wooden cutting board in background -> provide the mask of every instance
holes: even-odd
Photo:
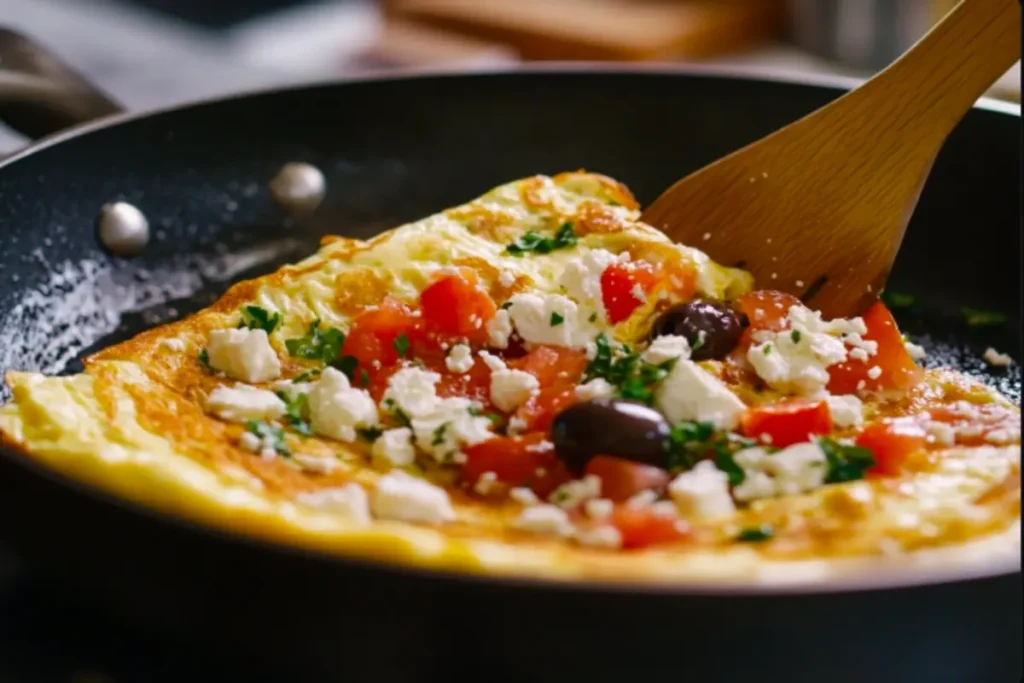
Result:
[[[509,48],[525,60],[591,60],[641,61],[706,57],[749,48],[779,37],[784,25],[784,0],[384,0],[385,15],[388,20],[401,21],[406,27],[416,25]]]

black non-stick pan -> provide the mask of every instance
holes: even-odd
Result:
[[[0,164],[0,370],[74,371],[83,354],[204,306],[235,281],[312,252],[324,232],[363,237],[466,200],[515,177],[585,168],[620,178],[646,203],[679,177],[806,114],[843,93],[843,87],[707,70],[555,67],[498,73],[394,77],[260,93],[140,116],[114,116],[51,136]],[[148,632],[183,635],[288,680],[390,681],[755,681],[855,683],[961,682],[1006,683],[1021,676],[1021,594],[1019,565],[935,578],[865,576],[861,582],[820,589],[639,588],[478,579],[399,569],[277,548],[181,523],[93,492],[4,452],[0,456],[0,536],[52,577],[54,589]],[[889,285],[901,295],[896,313],[908,333],[932,351],[927,362],[953,364],[1019,398],[1019,371],[987,368],[980,356],[989,345],[1020,359],[1019,108],[986,101],[968,114],[937,159]],[[0,116],[36,137],[116,107],[9,34],[0,39]],[[328,197],[311,219],[292,220],[270,200],[266,183],[282,164],[295,160],[313,163],[328,177]],[[113,259],[97,243],[95,225],[101,205],[121,198],[138,206],[150,220],[152,240],[135,259]],[[964,308],[1001,313],[974,327],[965,321]],[[2,72],[13,65],[34,75]]]

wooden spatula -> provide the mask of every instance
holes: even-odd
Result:
[[[795,294],[826,317],[857,315],[883,288],[924,183],[939,150],[952,129],[988,87],[1020,58],[1020,0],[962,0],[947,16],[901,58],[861,86],[814,113],[682,179],[660,196],[643,214],[643,220],[664,230],[674,240],[700,248],[721,264],[742,266],[751,272],[759,286]]]

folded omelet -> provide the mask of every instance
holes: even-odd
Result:
[[[862,318],[830,321],[777,293],[757,290],[747,272],[724,267],[639,221],[638,204],[624,186],[604,176],[581,172],[513,181],[463,205],[363,241],[329,236],[315,255],[263,277],[238,283],[210,308],[88,357],[84,373],[62,378],[10,371],[11,402],[0,408],[0,436],[7,447],[87,484],[183,518],[285,544],[426,567],[553,578],[739,582],[813,580],[890,565],[975,563],[1016,556],[1020,490],[1019,408],[987,387],[953,371],[920,369],[880,303]]]

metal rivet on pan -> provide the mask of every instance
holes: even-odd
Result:
[[[101,209],[98,225],[99,238],[102,245],[110,251],[120,256],[132,256],[137,254],[145,247],[149,240],[150,234],[148,221],[139,209],[132,205],[125,202],[106,203]]]
[[[326,182],[323,173],[318,169],[310,164],[299,162],[291,162],[284,165],[269,183],[269,187],[272,197],[281,207],[290,212],[297,213],[308,213],[316,209],[325,196]]]

